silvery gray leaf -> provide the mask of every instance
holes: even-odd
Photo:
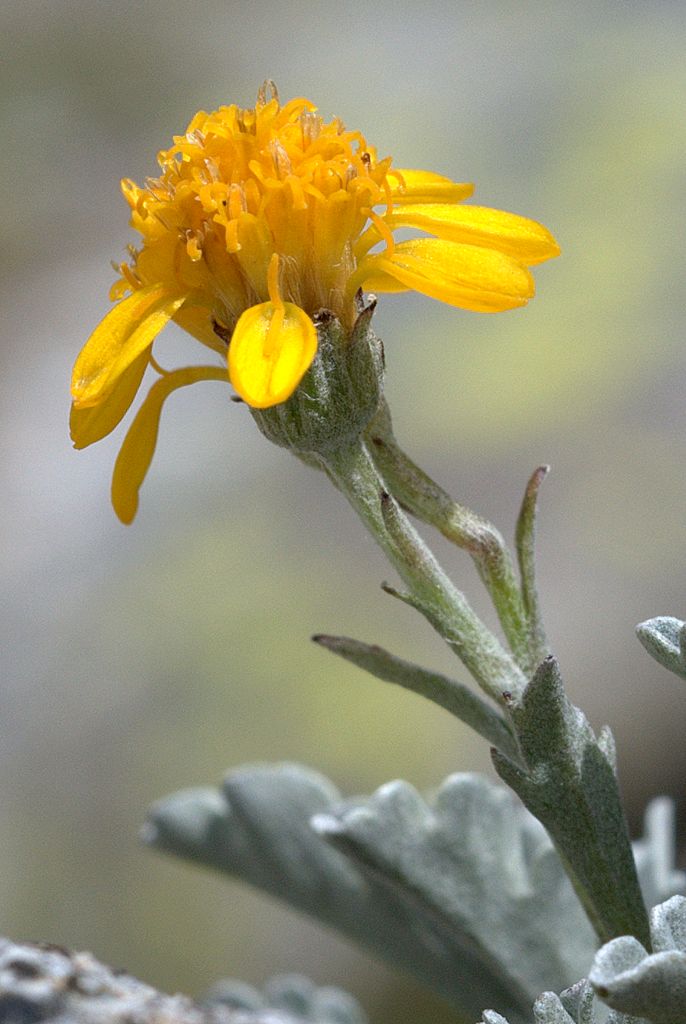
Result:
[[[296,974],[273,976],[265,985],[263,991],[234,979],[224,979],[213,986],[200,1002],[203,1007],[221,1006],[236,1010],[246,1010],[254,1013],[259,1012],[276,1011],[305,1024],[366,1024],[367,1019],[358,1002],[348,993],[333,987],[318,987],[307,978]]]
[[[644,1017],[653,1024],[683,1024],[686,1019],[686,897],[674,896],[651,911],[651,932],[653,952],[649,953],[635,938],[627,936],[620,937],[605,945],[598,953],[589,976],[590,981],[598,995],[610,1006],[622,1012]]]
[[[365,1017],[353,998],[336,989],[318,989],[304,978],[293,976],[272,979],[263,992],[236,982],[216,987],[224,993],[210,997],[202,1005],[180,995],[168,996],[118,970],[112,970],[88,953],[74,952],[48,944],[18,944],[0,938],[0,1020],[5,1024],[158,1024],[365,1024]]]
[[[646,810],[644,821],[644,836],[633,843],[633,850],[640,882],[646,905],[651,908],[675,895],[686,895],[686,872],[676,870],[675,862],[676,846],[676,834],[674,802],[666,797],[659,797],[651,801]]]
[[[545,1013],[557,1012],[558,1003],[568,1016],[561,1019],[567,1024],[567,1019],[574,1024],[649,1024],[645,1020],[611,1010],[597,1000],[592,987],[586,978],[562,992],[559,997],[551,993],[544,993],[534,1005],[534,1015],[536,1024],[548,1024],[549,1019]],[[554,1016],[551,1021],[558,1021]]]
[[[551,992],[545,992],[535,1001],[529,1021],[533,1024],[650,1024],[644,1019],[626,1015],[615,1011],[608,1011],[606,1007],[597,1003],[593,990],[588,981],[583,980],[564,992],[559,996]],[[493,1011],[484,1011],[481,1024],[510,1024],[507,1020]]]
[[[686,1019],[686,998],[683,987],[686,946],[686,899],[678,895],[655,907],[651,915],[651,931],[654,954],[649,956],[644,948],[632,937],[622,937],[604,946],[598,953],[589,981],[583,980],[560,994],[544,993],[533,1006],[534,1024],[683,1024]],[[650,803],[646,815],[646,836],[634,844],[643,883],[649,893],[684,882],[684,874],[674,870],[673,803],[664,797]],[[507,1020],[492,1011],[485,1011],[482,1024],[508,1024]],[[616,1009],[609,1010],[598,1002],[595,992]]]
[[[417,910],[457,960],[476,959],[476,976],[485,977],[486,965],[497,965],[496,977],[504,979],[513,992],[519,990],[528,1000],[547,983],[563,987],[588,968],[584,967],[595,939],[544,830],[502,789],[479,776],[455,775],[447,779],[429,804],[406,782],[392,782],[380,788],[369,800],[352,802],[331,814],[316,816],[312,825],[335,846],[354,860],[368,877],[383,882],[390,892],[405,890]],[[489,1004],[505,1010],[503,1001]]]
[[[686,678],[686,624],[680,619],[668,616],[659,616],[641,623],[635,628],[638,638],[650,655],[664,667],[683,678]]]
[[[453,1002],[466,1017],[476,1020],[485,1006],[495,1006],[516,1024],[526,1022],[533,999],[543,988],[563,988],[588,970],[595,950],[594,937],[545,831],[504,788],[474,775],[455,775],[445,782],[432,802],[426,802],[407,783],[390,783],[368,799],[343,801],[330,782],[313,772],[294,765],[244,767],[228,776],[222,790],[190,790],[167,798],[152,809],[144,835],[153,845],[240,877],[338,929],[398,967],[413,973]]]
[[[511,698],[510,711],[525,763],[523,767],[496,751],[491,753],[499,775],[520,797],[529,810],[544,824],[566,864],[575,888],[599,937],[604,941],[626,934],[632,934],[645,942],[649,942],[649,925],[630,844],[615,773],[614,747],[608,730],[604,730],[598,740],[584,714],[567,699],[556,660],[550,656],[541,665],[521,696]]]

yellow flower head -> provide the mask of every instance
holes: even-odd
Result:
[[[75,363],[72,385],[72,436],[79,449],[107,435],[128,411],[148,365],[160,374],[132,425],[115,468],[113,500],[118,516],[128,523],[136,512],[138,490],[153,455],[162,403],[175,388],[203,379],[227,379],[227,364],[163,372],[152,356],[153,341],[171,319],[228,362],[228,380],[247,404],[261,410],[288,400],[317,355],[317,333],[311,316],[327,308],[349,332],[355,322],[357,291],[396,292],[412,289],[467,310],[494,312],[524,305],[535,290],[527,267],[558,254],[557,243],[543,226],[522,217],[492,209],[461,205],[474,189],[431,172],[392,169],[390,157],[381,160],[359,132],[347,130],[337,118],[326,124],[309,101],[299,97],[281,107],[273,83],[265,83],[252,110],[230,105],[209,114],[200,111],[170,149],[159,153],[160,176],[140,187],[126,178],[121,186],[132,211],[131,224],[142,237],[140,248],[132,248],[110,295],[117,302],[92,334]],[[395,228],[412,228],[422,235],[409,241],[395,242]]]

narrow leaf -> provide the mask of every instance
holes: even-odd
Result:
[[[549,466],[540,466],[533,473],[527,485],[516,528],[516,544],[521,580],[523,600],[529,623],[530,646],[533,664],[537,665],[550,653],[545,634],[537,590],[535,564],[535,531],[538,493],[541,485],[549,471]]]
[[[495,747],[514,761],[520,760],[517,745],[509,726],[501,715],[465,685],[396,657],[378,646],[365,644],[348,638],[319,635],[312,638],[320,645],[385,681],[397,684],[434,702],[461,720]]]
[[[414,463],[400,447],[394,436],[390,413],[383,402],[367,430],[370,453],[388,487],[403,508],[422,521],[433,526],[452,542],[469,553],[491,597],[505,635],[518,664],[527,674],[534,670],[540,659],[532,664],[528,632],[528,621],[511,557],[502,537],[494,526],[457,502]]]

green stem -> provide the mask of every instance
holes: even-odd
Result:
[[[388,411],[385,407],[372,423],[367,433],[372,457],[399,503],[413,515],[439,530],[445,537],[470,554],[481,578],[490,595],[506,638],[517,663],[528,676],[537,667],[531,656],[530,629],[527,613],[510,554],[501,535],[494,526],[457,502],[410,459],[395,440]]]
[[[346,497],[410,590],[410,601],[417,607],[457,654],[482,688],[501,705],[522,693],[526,684],[525,676],[496,638],[474,612],[462,594],[450,581],[402,511],[379,472],[364,442],[360,439],[355,445],[328,456],[325,467],[331,479]]]

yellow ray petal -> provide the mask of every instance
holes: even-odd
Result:
[[[389,175],[392,199],[396,202],[405,204],[414,203],[423,203],[439,200],[443,202],[459,202],[470,197],[474,191],[474,185],[470,183],[457,183],[448,178],[433,172],[414,169],[397,169],[398,178],[394,177],[395,167]]]
[[[117,426],[128,410],[137,392],[149,360],[149,353],[146,349],[122,374],[106,400],[97,405],[79,409],[73,404],[70,415],[70,432],[75,448],[82,449],[105,437]]]
[[[111,493],[114,510],[121,521],[127,525],[134,519],[138,506],[138,493],[147,473],[155,450],[162,407],[165,401],[174,390],[202,380],[216,380],[227,381],[226,371],[223,367],[201,366],[182,369],[165,374],[152,386],[130,427],[116,461],[113,474]]]
[[[403,284],[426,295],[459,307],[480,312],[497,312],[523,305],[535,294],[533,278],[526,268],[508,256],[496,250],[442,240],[421,238],[397,244],[391,257],[382,253],[365,259],[356,273],[362,277],[367,272],[371,280],[379,270],[396,278]]]
[[[228,360],[230,380],[239,395],[254,408],[266,408],[283,402],[293,393],[311,364],[317,350],[317,333],[310,317],[299,307],[291,303],[266,302],[249,308],[239,318],[230,342]]]
[[[520,262],[532,265],[559,255],[559,246],[551,234],[543,225],[524,217],[504,211],[482,207],[438,203],[405,205],[401,200],[384,219],[392,228],[411,227],[430,232],[442,239],[496,249],[512,256]]]
[[[176,312],[173,318],[175,323],[205,345],[223,356],[226,352],[226,343],[220,339],[214,331],[212,324],[212,313],[208,306],[189,300]]]
[[[86,408],[101,402],[114,387],[118,379],[143,351],[149,348],[155,338],[185,300],[186,296],[171,297],[159,284],[140,289],[121,301],[108,313],[95,330],[77,358],[72,377],[72,394],[76,408]]]
[[[390,293],[398,293],[408,291],[411,287],[403,283],[393,276],[378,269],[372,269],[368,275],[364,278],[363,287],[366,292]]]

